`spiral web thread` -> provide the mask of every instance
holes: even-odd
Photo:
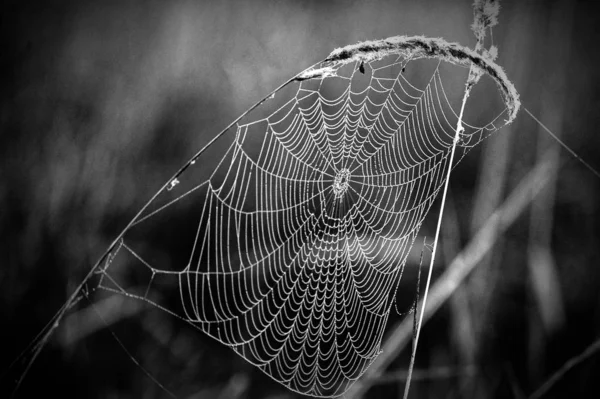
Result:
[[[416,59],[402,54],[389,54],[371,59],[323,63],[312,69],[328,71],[291,81],[289,95],[279,91],[273,109],[253,112],[230,129],[215,166],[208,171],[205,162],[193,162],[185,178],[172,180],[171,189],[163,191],[125,233],[97,272],[100,288],[145,300],[188,322],[229,347],[277,381],[296,392],[319,397],[341,396],[379,354],[385,325],[411,248],[421,225],[444,182],[458,117],[443,86],[439,62],[422,88],[410,83],[405,69]],[[496,119],[481,128],[464,123],[457,149],[457,163],[465,153],[496,129]],[[128,282],[123,270],[138,270],[138,285]],[[165,249],[167,238],[177,242],[176,248]],[[178,286],[178,301],[167,299]]]

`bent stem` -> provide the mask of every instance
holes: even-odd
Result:
[[[107,259],[110,260],[110,254],[131,227],[138,222],[140,218],[149,206],[157,199],[159,195],[175,186],[178,182],[178,178],[210,147],[237,123],[249,113],[274,96],[278,92],[286,86],[294,81],[301,80],[302,73],[300,73],[287,80],[249,108],[237,118],[223,129],[198,151],[173,175],[167,181],[145,204],[107,248],[98,259],[85,276],[64,304],[54,315],[50,321],[44,328],[40,334],[34,338],[31,344],[15,360],[11,365],[11,367],[24,357],[30,348],[34,348],[30,359],[27,363],[23,372],[18,378],[14,389],[11,394],[11,399],[15,396],[21,385],[36,359],[64,318],[67,312],[78,300],[86,284],[98,270]],[[307,69],[313,68],[316,64]]]
[[[462,123],[466,102],[470,94],[472,88],[476,82],[473,71],[473,67],[471,67],[469,73],[469,77],[466,84],[456,129],[450,154],[449,162],[445,180],[438,219],[434,240],[429,268],[426,283],[421,310],[418,319],[411,356],[403,398],[407,399],[410,387],[411,380],[421,328],[421,326],[426,305],[435,257],[438,244],[444,210],[452,167],[457,145],[460,139],[460,135],[464,130]]]

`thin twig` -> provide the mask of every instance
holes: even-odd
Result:
[[[416,326],[416,331],[414,335],[414,341],[408,373],[407,381],[405,386],[404,395],[404,399],[407,399],[410,387],[411,377],[414,365],[420,332],[430,284],[441,227],[443,215],[448,189],[451,172],[457,144],[460,140],[460,136],[464,129],[462,123],[466,102],[469,96],[473,83],[470,78],[466,84],[461,107],[451,151],[442,196],[439,215],[435,234],[431,258],[422,303],[421,311],[419,316],[419,320]]]
[[[599,338],[578,355],[570,359],[558,370],[542,385],[532,394],[529,397],[529,399],[538,399],[545,395],[551,388],[565,376],[565,374],[575,367],[580,364],[593,355],[600,351],[600,338]]]

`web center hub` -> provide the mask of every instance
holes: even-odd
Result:
[[[349,186],[350,170],[345,167],[337,172],[336,176],[335,176],[332,189],[333,189],[334,197],[337,199],[341,199],[347,191]]]

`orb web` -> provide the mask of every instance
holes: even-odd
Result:
[[[458,116],[442,82],[440,67],[449,57],[417,50],[367,52],[358,45],[332,53],[328,59],[297,76],[265,104],[238,121],[223,137],[159,194],[119,240],[98,272],[99,287],[146,301],[186,321],[230,348],[280,383],[297,392],[320,397],[341,396],[379,354],[385,326],[410,251],[424,219],[443,185],[446,174]],[[495,119],[480,128],[463,122],[458,158],[497,128]],[[418,71],[408,72],[419,58],[436,58],[425,80]],[[451,61],[469,67],[463,58]]]

